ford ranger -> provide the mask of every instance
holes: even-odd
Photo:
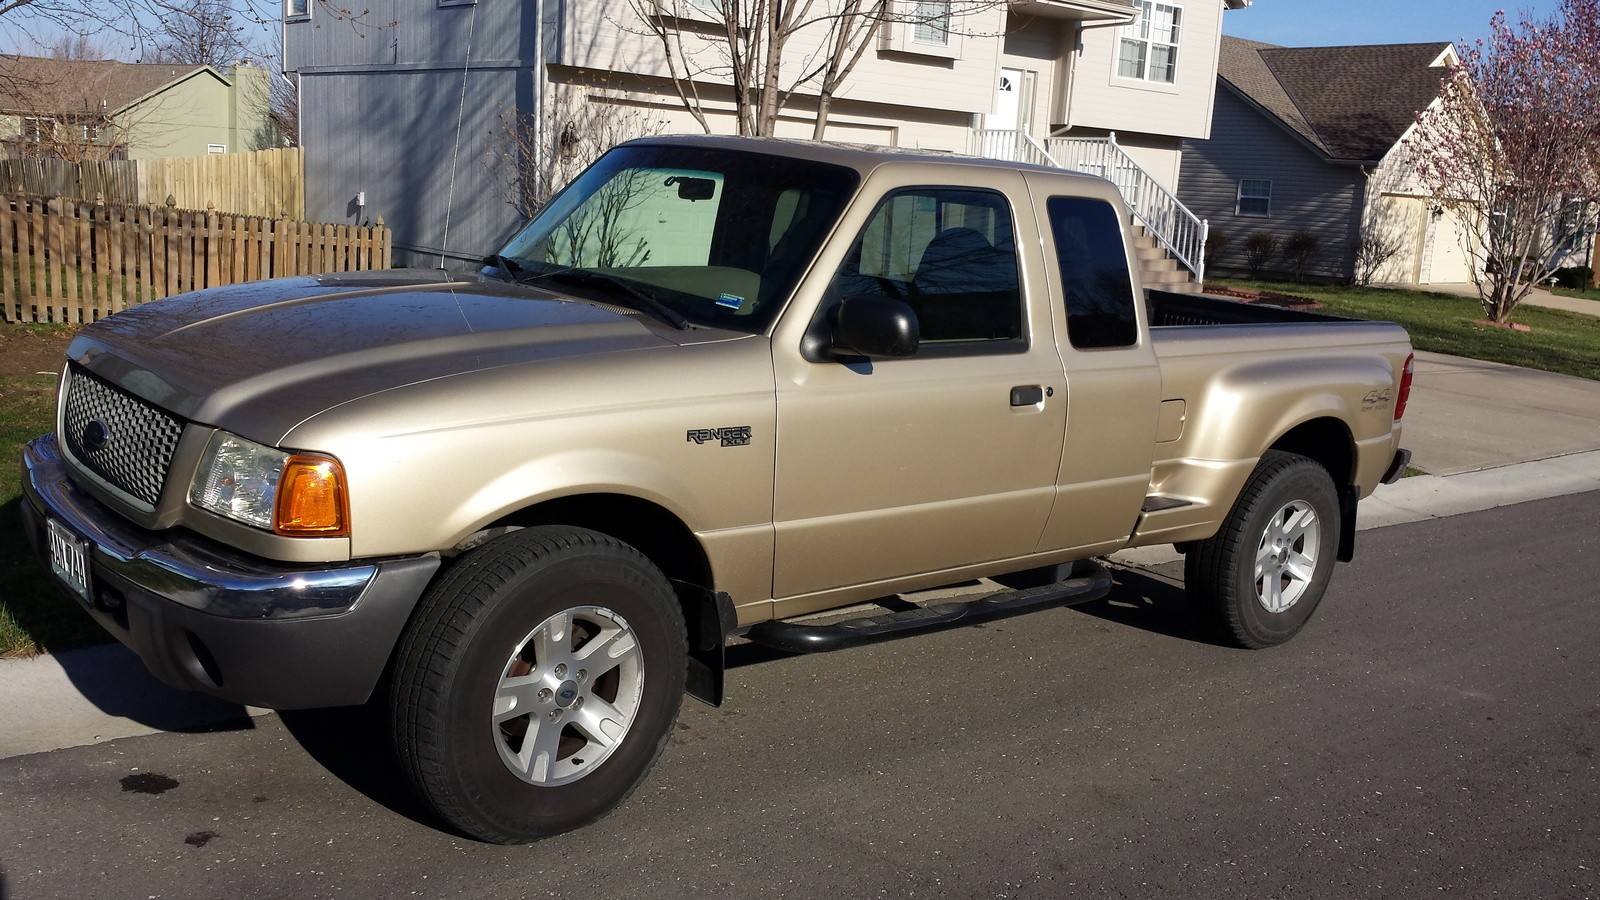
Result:
[[[1250,648],[1288,641],[1312,616],[1337,561],[1352,558],[1357,501],[1404,468],[1399,439],[1411,372],[1409,339],[1400,327],[1141,290],[1129,215],[1113,185],[1099,178],[1007,163],[786,141],[702,137],[635,140],[606,154],[470,278],[424,269],[277,279],[174,296],[96,321],[71,342],[61,380],[57,429],[24,449],[24,525],[65,591],[169,684],[277,709],[387,702],[396,754],[413,785],[449,825],[485,841],[527,841],[590,823],[622,802],[661,754],[685,694],[721,703],[724,645],[737,637],[803,653],[1104,597],[1112,579],[1096,559],[1128,546],[1177,544],[1194,610],[1222,639]],[[993,589],[984,596],[887,605],[824,622],[808,615],[975,579]]]

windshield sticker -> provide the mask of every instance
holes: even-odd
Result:
[[[741,309],[744,303],[744,298],[740,296],[724,292],[719,295],[716,301],[716,305],[736,310]]]

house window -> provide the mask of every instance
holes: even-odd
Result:
[[[944,47],[950,45],[951,5],[950,0],[919,0],[913,7],[913,18],[912,39],[914,43]]]
[[[21,126],[23,140],[32,143],[43,143],[53,140],[55,135],[55,120],[45,117],[36,117],[28,116],[22,117]]]
[[[285,21],[303,21],[311,18],[311,0],[285,0],[284,7],[284,15]]]
[[[207,151],[208,155],[222,154],[226,154],[226,145],[213,143],[208,145]]]
[[[1146,0],[1135,0],[1141,14],[1138,21],[1122,29],[1117,75],[1124,77],[1168,84],[1175,84],[1182,13],[1182,7]]]
[[[1265,217],[1270,215],[1271,207],[1272,181],[1259,179],[1243,179],[1239,182],[1237,198],[1237,214],[1243,216],[1254,216]]]

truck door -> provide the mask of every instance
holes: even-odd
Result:
[[[903,299],[919,315],[921,348],[910,358],[865,362],[805,361],[796,352],[776,349],[778,415],[775,504],[776,556],[774,591],[780,616],[806,611],[804,597],[821,591],[1029,554],[1036,545],[1054,499],[1065,421],[1064,382],[1037,254],[1019,254],[1017,248],[1040,246],[1032,210],[1014,211],[1007,196],[1027,196],[1016,172],[979,173],[991,186],[907,187],[888,191],[865,218],[846,219],[841,231],[856,234],[829,282],[822,309],[846,295],[876,294]]]
[[[1031,185],[1043,209],[1047,276],[1066,374],[1070,406],[1056,502],[1038,548],[1042,551],[1122,545],[1135,526],[1149,484],[1161,398],[1160,368],[1150,341],[1145,305],[1136,298],[1131,247],[1124,237],[1127,214],[1107,185],[1103,197],[1050,196],[1050,185]]]

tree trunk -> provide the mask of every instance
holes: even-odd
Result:
[[[831,106],[832,92],[825,89],[819,96],[815,122],[812,139],[818,141],[824,140],[828,114]]]

